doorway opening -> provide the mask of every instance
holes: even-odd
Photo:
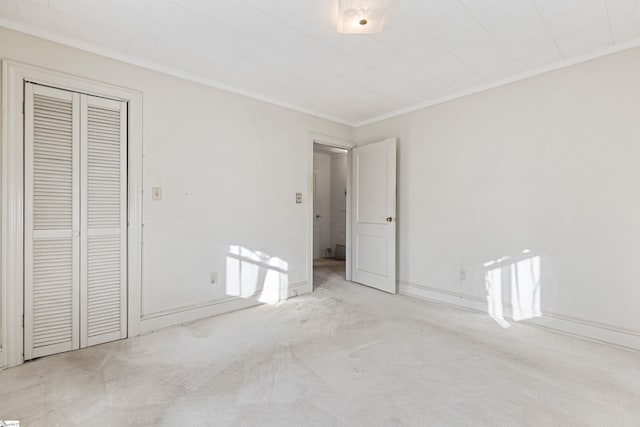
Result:
[[[348,150],[314,142],[313,147],[313,239],[313,290],[329,285],[333,279],[346,279],[347,236],[347,208],[349,195],[347,190],[348,162]]]
[[[310,140],[308,151],[308,186],[310,195],[307,212],[308,224],[307,231],[308,291],[312,292],[323,285],[329,286],[332,278],[342,277],[349,282],[354,282],[393,294],[397,293],[396,272],[396,163],[397,139],[392,138],[359,146],[350,141],[310,132]],[[316,211],[314,204],[319,206],[323,203],[314,196],[321,193],[321,189],[315,190],[319,185],[318,170],[314,157],[326,150],[335,151],[346,153],[346,194],[342,193],[346,205],[345,214],[345,262],[343,269],[339,263],[333,269],[337,277],[331,272],[331,268],[326,268],[324,277],[320,274],[313,274],[322,267],[314,268],[314,259],[320,260],[315,263],[328,263],[336,255],[331,242],[326,249],[333,249],[322,256],[323,245],[320,236],[314,239],[321,231],[318,225],[314,231],[314,224],[322,218],[322,214]]]

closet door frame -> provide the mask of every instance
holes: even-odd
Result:
[[[0,304],[2,339],[0,343],[0,369],[19,365],[24,362],[24,233],[24,151],[23,106],[25,81],[42,85],[102,97],[120,100],[128,104],[128,127],[127,148],[128,168],[127,239],[127,302],[127,323],[128,337],[140,335],[142,256],[142,92],[5,59],[2,63],[2,119],[0,181],[1,216],[0,237]]]

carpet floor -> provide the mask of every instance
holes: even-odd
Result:
[[[138,337],[40,359],[0,373],[0,419],[20,419],[25,426],[256,426],[260,425],[293,426],[640,426],[640,353],[557,334],[520,324],[504,330],[485,314],[384,293],[344,281],[344,263],[336,262],[316,268],[316,292],[273,305],[259,306]]]

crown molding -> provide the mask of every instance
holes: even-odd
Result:
[[[312,110],[271,97],[256,93],[173,67],[136,57],[132,55],[119,52],[91,43],[27,24],[0,17],[0,27],[26,34],[90,53],[167,75],[207,86],[291,110],[352,127],[354,127],[354,122]]]
[[[550,72],[566,68],[575,65],[590,61],[595,59],[640,46],[640,38],[636,38],[631,40],[561,60],[530,70],[496,80],[435,99],[380,115],[353,124],[356,128],[403,115],[423,109],[455,100],[461,98],[483,92]]]
[[[291,110],[352,127],[357,128],[441,104],[527,79],[550,72],[558,70],[640,46],[640,38],[638,38],[561,60],[536,68],[434,99],[356,122],[326,114],[249,91],[173,67],[146,60],[127,54],[122,53],[71,37],[23,23],[0,17],[0,26],[12,30],[23,33],[108,58],[150,70],[207,86]]]

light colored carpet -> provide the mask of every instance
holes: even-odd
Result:
[[[333,425],[364,426],[412,425],[419,426],[638,426],[640,422],[640,354],[519,325],[505,331],[486,315],[400,296],[392,296],[342,280],[339,265],[317,271],[317,292],[273,306],[262,306],[139,337],[46,358],[0,373],[0,418],[19,419],[27,426],[189,426],[220,425],[329,426]]]
[[[327,284],[333,280],[345,280],[345,272],[346,264],[344,260],[338,260],[330,258],[313,259],[314,275],[313,283],[315,291],[323,285]]]

